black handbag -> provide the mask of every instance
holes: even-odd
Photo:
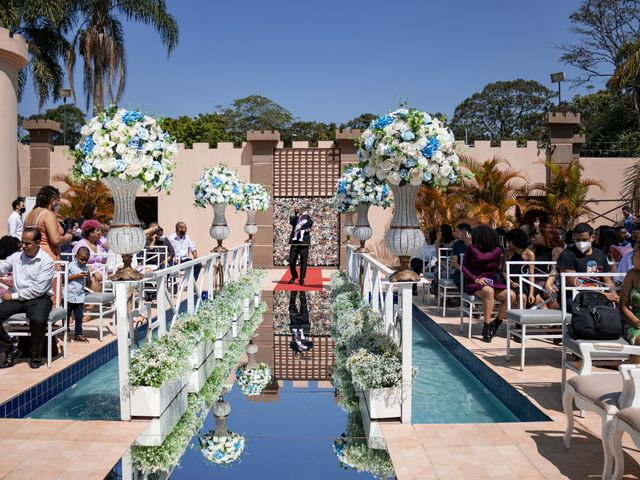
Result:
[[[606,296],[599,292],[581,292],[575,298],[570,306],[570,311],[572,315],[570,333],[573,338],[587,340],[615,340],[621,337],[623,333],[624,321],[619,310]]]

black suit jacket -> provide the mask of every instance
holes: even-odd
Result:
[[[313,222],[309,215],[304,214],[300,217],[307,220],[302,229],[304,231],[304,235],[302,241],[293,240],[293,236],[295,231],[295,227],[298,222],[298,217],[294,215],[290,217],[290,222],[292,229],[289,240],[289,244],[294,245],[311,245],[311,238],[310,233]]]

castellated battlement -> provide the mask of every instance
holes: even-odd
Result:
[[[504,149],[513,150],[511,149],[526,150],[538,150],[538,142],[534,140],[530,140],[526,142],[526,146],[521,146],[517,144],[517,141],[513,140],[505,140],[501,141],[499,146],[491,146],[491,142],[488,140],[476,140],[473,145],[464,145],[464,142],[460,141],[456,142],[458,146],[464,149],[494,149],[492,150]]]
[[[7,61],[15,67],[19,69],[25,67],[28,62],[28,44],[22,36],[18,34],[12,34],[9,29],[0,28],[0,59]]]
[[[337,140],[354,140],[360,138],[362,134],[362,130],[356,129],[346,128],[348,129],[336,129],[335,134]]]
[[[280,132],[276,130],[262,130],[258,131],[256,130],[252,130],[247,132],[247,142],[262,141],[273,141],[277,142],[280,141]]]

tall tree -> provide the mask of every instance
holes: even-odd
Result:
[[[195,117],[181,116],[177,118],[163,118],[160,122],[161,127],[168,133],[174,136],[179,143],[184,143],[186,147],[191,148],[194,143],[208,143],[211,148],[215,147],[218,142],[228,141],[228,137],[225,130],[226,124],[225,120],[221,115],[215,114],[200,114]]]
[[[68,47],[65,35],[70,29],[73,23],[73,12],[75,0],[1,0],[0,5],[0,25],[10,30],[12,34],[21,34],[29,44],[29,59],[28,72],[33,82],[41,106],[49,99],[58,100],[58,90],[62,87],[64,76],[64,70],[61,65]],[[27,80],[27,72],[21,70],[18,77],[20,98],[24,90]]]
[[[234,100],[231,105],[225,107],[220,105],[216,107],[217,112],[223,117],[227,125],[226,129],[230,140],[237,144],[246,140],[246,132],[249,130],[275,130],[284,131],[288,129],[294,120],[293,115],[289,111],[272,100],[266,97],[259,95],[253,95],[246,97]]]
[[[67,71],[74,100],[76,96],[73,79],[73,72],[78,54],[83,59],[84,87],[87,110],[92,102],[94,112],[103,108],[106,101],[113,103],[118,102],[125,88],[126,74],[126,59],[124,30],[120,17],[130,21],[140,22],[153,27],[159,33],[169,55],[177,45],[179,32],[177,21],[167,10],[165,0],[77,0],[77,15],[80,26],[71,41],[67,56]]]
[[[561,61],[577,68],[582,72],[574,81],[579,84],[589,83],[594,79],[610,77],[625,61],[626,56],[636,39],[640,38],[640,0],[585,0],[577,11],[570,15],[572,30],[578,38],[578,42],[573,44],[566,44],[559,46],[562,52]],[[626,86],[628,92],[634,99],[637,122],[640,126],[640,84],[630,84],[625,81],[616,87]],[[619,70],[619,77],[623,76]]]
[[[542,115],[551,108],[551,99],[555,93],[536,81],[520,79],[509,81],[499,81],[486,85],[482,91],[474,94],[457,106],[450,125],[456,138],[467,138],[471,140],[490,140],[495,144],[502,140],[515,140],[522,141],[544,138],[546,130],[541,123]]]
[[[608,82],[608,86],[615,90],[620,90],[629,94],[633,102],[636,115],[636,128],[640,130],[640,37],[630,41],[626,42],[619,51],[616,59],[618,63],[613,76]]]
[[[73,146],[77,144],[80,138],[80,129],[86,122],[85,113],[74,105],[61,105],[53,109],[47,109],[44,113],[33,115],[29,119],[47,119],[57,121],[60,125],[61,131],[53,135],[52,139],[53,145],[66,145]]]
[[[343,129],[347,128],[364,130],[369,127],[372,121],[378,118],[378,115],[371,113],[364,113],[340,125],[340,128]]]
[[[335,135],[336,123],[327,123],[311,121],[309,122],[301,121],[296,121],[291,124],[289,128],[285,129],[282,133],[281,138],[285,146],[290,146],[294,140],[308,140],[311,147],[317,145],[318,141],[325,140],[335,140]]]
[[[549,182],[533,184],[529,189],[530,192],[538,192],[537,196],[529,196],[528,201],[530,205],[546,212],[551,223],[566,229],[572,228],[580,217],[592,217],[592,212],[588,206],[589,202],[587,195],[590,187],[597,187],[604,191],[604,184],[598,180],[582,177],[583,168],[577,160],[572,160],[566,165],[558,164],[552,161],[544,162],[548,171]]]

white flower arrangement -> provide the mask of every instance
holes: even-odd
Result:
[[[458,182],[460,177],[459,158],[455,150],[455,140],[452,132],[441,123],[438,119],[418,110],[402,108],[374,120],[358,141],[358,158],[366,176],[376,178],[394,185],[422,185],[442,188],[450,184]]]
[[[237,384],[241,391],[247,396],[253,396],[260,395],[271,380],[271,371],[267,364],[263,363],[259,363],[256,368],[247,368],[247,366],[240,366],[236,371]]]
[[[337,183],[336,191],[333,198],[333,203],[335,207],[340,213],[356,211],[357,204],[367,203],[385,208],[389,207],[392,203],[388,186],[375,177],[366,177],[362,168],[351,166],[346,168]]]
[[[402,364],[400,358],[400,352],[378,354],[370,352],[364,348],[360,348],[349,356],[346,365],[352,376],[353,381],[364,389],[389,388],[399,386],[402,381]]]
[[[230,432],[225,436],[217,436],[213,434],[202,436],[200,440],[201,446],[201,450],[206,459],[214,463],[220,465],[228,465],[237,460],[243,452],[245,445],[245,437],[237,433]]]
[[[195,204],[198,207],[206,207],[207,205],[222,204],[237,204],[242,202],[243,194],[243,185],[237,173],[225,165],[218,165],[217,167],[205,169],[197,182],[194,186]]]
[[[270,197],[268,192],[264,186],[260,184],[250,183],[244,183],[242,190],[242,199],[235,204],[236,209],[245,211],[248,210],[253,210],[263,212],[269,208],[270,204]]]
[[[138,179],[142,181],[145,191],[152,189],[161,190],[169,190],[173,182],[174,158],[178,149],[174,138],[162,130],[155,119],[136,110],[128,110],[112,106],[101,112],[80,129],[81,137],[79,142],[70,152],[75,160],[71,175],[75,181],[91,180],[96,181],[106,177],[116,177],[129,180]]]

